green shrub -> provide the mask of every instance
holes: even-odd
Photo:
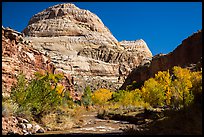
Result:
[[[60,74],[54,74],[48,73],[44,74],[36,73],[35,78],[30,81],[30,82],[25,79],[25,75],[21,74],[19,76],[17,79],[17,83],[16,85],[12,87],[11,95],[11,99],[16,102],[19,106],[18,111],[18,113],[23,113],[27,111],[31,111],[34,116],[41,116],[45,113],[47,113],[51,111],[57,107],[59,105],[61,105],[62,97],[58,90],[57,89],[57,85],[60,80],[63,76]]]
[[[4,116],[8,116],[12,115],[17,112],[18,106],[17,104],[10,99],[3,99],[2,102],[2,115]]]
[[[89,86],[87,86],[84,90],[84,92],[82,98],[82,103],[85,107],[86,106],[92,105],[92,97],[91,99],[92,94],[91,90]]]
[[[112,99],[111,100],[115,102],[121,102],[123,99],[126,91],[127,92],[126,90],[125,90],[119,90],[115,92],[113,92],[112,97]]]
[[[76,104],[74,102],[71,96],[70,95],[70,91],[69,90],[65,90],[63,93],[62,104],[62,106],[70,108],[74,108]]]

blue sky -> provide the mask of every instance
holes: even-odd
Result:
[[[157,54],[162,53],[166,54],[174,50],[182,41],[192,34],[198,30],[202,29],[202,2],[71,2],[80,8],[89,10],[97,15],[109,29],[118,41],[127,40],[134,40],[141,39],[145,40],[153,55]],[[5,27],[10,27],[20,32],[27,26],[28,22],[33,15],[51,6],[62,3],[63,2],[2,2],[2,25]]]

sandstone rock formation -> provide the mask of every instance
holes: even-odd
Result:
[[[171,70],[172,67],[175,66],[179,66],[184,67],[193,68],[197,67],[197,69],[201,69],[202,67],[202,30],[195,33],[191,36],[182,41],[182,44],[181,44],[173,51],[165,55],[164,54],[160,54],[153,57],[151,63],[148,63],[142,66],[140,66],[134,69],[133,70],[129,75],[122,86],[121,89],[125,89],[127,85],[133,84],[131,83],[134,81],[139,82],[143,82],[149,78],[154,76],[158,71],[164,71],[168,69]]]
[[[39,69],[48,69],[48,68],[52,69],[52,65],[48,57],[45,56],[37,50],[30,48],[25,44],[23,43],[29,43],[25,41],[23,41],[22,34],[19,33],[11,29],[2,27],[2,84],[5,89],[4,91],[3,89],[3,95],[9,92],[12,85],[12,84],[16,82],[16,78],[19,74],[21,71],[25,74],[27,78],[31,78],[34,72]]]
[[[88,45],[91,43],[97,45],[117,45],[117,41],[110,32],[104,25],[100,19],[94,14],[87,10],[84,10],[80,9],[73,4],[68,3],[66,4],[61,4],[53,6],[48,8],[43,11],[36,14],[31,18],[28,25],[23,31],[24,34],[28,36],[37,37],[46,37],[67,36],[72,36],[69,40],[71,44],[75,42],[80,43],[84,43],[79,45]]]
[[[152,55],[146,44],[143,40],[131,41],[124,41],[118,42],[115,37],[111,34],[110,30],[106,27],[97,15],[94,14],[87,10],[80,9],[74,5],[69,3],[64,3],[66,4],[61,4],[50,7],[34,15],[30,20],[27,27],[23,30],[23,34],[27,37],[24,39],[32,41],[33,47],[50,56],[52,61],[56,67],[62,69],[65,73],[69,73],[74,76],[75,84],[76,88],[80,88],[80,91],[83,91],[83,88],[88,85],[94,85],[91,81],[95,81],[94,86],[92,87],[98,88],[103,87],[103,83],[107,85],[108,83],[113,82],[112,86],[109,87],[113,90],[118,87],[122,84],[126,75],[135,67],[146,62],[151,59]],[[79,85],[83,85],[82,87],[78,87]],[[95,82],[97,78],[98,82]]]
[[[55,73],[61,73],[60,69],[56,68],[51,61],[49,57],[35,49],[32,48],[32,42],[24,40],[21,33],[18,32],[9,28],[4,28],[2,25],[2,98],[9,98],[10,96],[11,88],[13,84],[16,84],[17,79],[16,79],[18,75],[22,72],[23,72],[28,80],[31,79],[36,71],[43,71],[43,72],[47,71]],[[4,135],[9,134],[28,134],[27,129],[26,130],[21,127],[19,127],[19,123],[16,119],[16,117],[11,116],[7,116],[10,110],[3,106],[2,109],[2,132]],[[69,90],[73,99],[77,99],[79,98],[75,96],[73,81],[70,74],[66,73],[65,77],[62,81],[63,86]]]
[[[61,73],[59,69],[54,66],[49,57],[35,49],[32,48],[32,43],[29,41],[25,41],[23,37],[22,38],[22,34],[9,28],[4,28],[2,25],[2,84],[3,88],[2,95],[9,96],[10,96],[11,86],[16,83],[16,79],[18,75],[22,72],[24,74],[26,74],[26,79],[31,79],[36,71],[48,71],[54,73]],[[63,75],[68,79],[63,81],[65,87],[66,86],[74,95],[74,89],[73,84],[71,81],[71,74],[67,73]]]

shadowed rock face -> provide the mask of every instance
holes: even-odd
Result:
[[[114,89],[118,87],[123,83],[125,78],[133,68],[151,60],[152,54],[144,40],[128,41],[124,41],[118,42],[116,38],[113,36],[109,30],[103,23],[98,16],[90,12],[91,11],[81,9],[72,4],[67,3],[61,4],[50,7],[34,15],[30,20],[27,27],[23,30],[23,34],[27,37],[24,39],[32,41],[34,48],[50,56],[52,63],[58,68],[62,69],[66,73],[68,73],[75,77],[75,86],[83,85],[80,89],[81,92],[86,85],[93,85],[92,83],[94,80],[94,88],[100,88],[105,86],[102,84],[111,85],[106,83],[114,82],[110,88],[114,90]],[[95,80],[98,79],[98,82]]]
[[[202,30],[201,30],[181,42],[183,43],[177,47],[174,51],[169,53],[165,55],[157,55],[153,57],[151,63],[146,65],[135,68],[129,75],[122,86],[121,89],[125,89],[127,85],[129,85],[134,81],[139,82],[143,82],[149,78],[154,76],[158,71],[164,71],[170,69],[174,66],[189,67],[190,69],[192,65],[195,64],[200,65],[197,67],[201,68],[203,66],[199,64],[201,62],[202,65]]]

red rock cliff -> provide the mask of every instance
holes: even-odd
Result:
[[[22,36],[22,34],[16,31],[9,28],[6,28],[2,27],[2,84],[3,88],[2,95],[5,96],[10,96],[11,87],[14,82],[15,85],[17,76],[22,72],[26,74],[26,78],[29,79],[33,77],[34,72],[39,71],[47,71],[55,73],[58,73],[58,69],[52,64],[50,58],[46,56],[42,53],[32,48],[32,43],[29,41],[25,41]],[[68,74],[64,74],[67,79],[63,81],[63,85],[67,87],[69,91],[73,92],[73,93],[70,94],[74,94],[74,90],[73,84],[71,81],[71,76]]]

